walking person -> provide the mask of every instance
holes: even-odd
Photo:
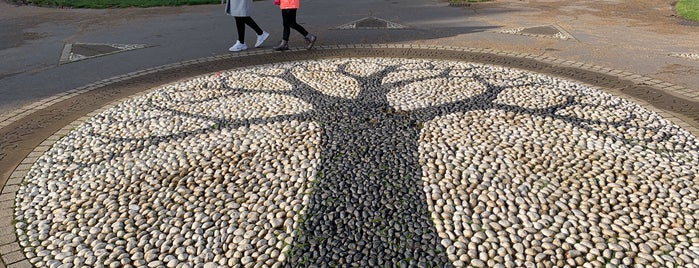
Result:
[[[265,40],[269,37],[269,33],[262,30],[251,17],[252,9],[252,0],[227,0],[226,5],[226,13],[234,17],[236,24],[238,36],[238,39],[234,45],[228,49],[232,52],[242,51],[248,49],[247,45],[245,43],[245,25],[246,25],[253,29],[257,34],[257,39],[254,47],[260,47]]]
[[[300,25],[296,21],[296,14],[298,9],[300,5],[298,0],[275,0],[275,4],[279,5],[282,13],[283,29],[283,35],[281,43],[277,46],[273,48],[276,50],[279,51],[289,50],[288,44],[290,33],[290,29],[292,28],[297,31],[302,35],[306,41],[306,49],[311,49],[317,39],[315,35],[309,33]]]

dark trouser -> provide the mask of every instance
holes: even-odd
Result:
[[[283,40],[288,41],[290,34],[290,28],[294,29],[304,36],[304,37],[308,35],[308,32],[300,25],[296,21],[296,15],[297,9],[282,9],[283,27]]]
[[[262,30],[255,22],[250,16],[242,17],[237,17],[236,15],[235,19],[238,35],[238,40],[242,43],[244,43],[245,39],[245,25],[246,25],[250,26],[258,35],[264,34]]]

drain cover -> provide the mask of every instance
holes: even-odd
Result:
[[[525,28],[519,32],[524,34],[541,35],[554,36],[560,32],[557,28],[550,26],[541,26],[537,27]]]
[[[498,33],[511,34],[515,34],[527,36],[540,37],[553,38],[563,40],[570,40],[575,38],[568,33],[561,27],[556,25],[545,25],[543,26],[525,27],[510,29],[501,30],[497,31]]]
[[[60,59],[59,64],[63,64],[82,60],[102,56],[118,53],[126,51],[149,47],[148,45],[140,44],[107,44],[85,43],[74,43],[65,45]]]
[[[397,23],[382,19],[374,17],[367,17],[362,19],[351,22],[334,28],[332,29],[407,29],[408,27]]]

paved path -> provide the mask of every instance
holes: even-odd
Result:
[[[107,109],[124,98],[132,98],[154,87],[204,74],[216,73],[238,67],[275,63],[298,62],[307,59],[367,57],[411,58],[435,60],[453,60],[497,65],[525,70],[525,75],[509,69],[499,71],[503,76],[491,73],[479,65],[468,67],[420,67],[411,72],[426,76],[410,78],[410,74],[400,68],[417,68],[421,63],[365,63],[351,71],[344,62],[321,73],[343,81],[358,81],[356,101],[340,105],[346,93],[355,90],[351,87],[339,93],[333,93],[332,88],[312,81],[323,80],[329,77],[305,78],[304,72],[298,71],[278,77],[295,87],[304,83],[310,86],[311,91],[301,90],[288,93],[290,97],[299,98],[312,105],[314,112],[298,117],[279,117],[278,121],[267,119],[259,122],[269,124],[282,123],[281,130],[288,120],[312,120],[321,124],[327,124],[316,143],[299,147],[321,149],[320,157],[306,157],[309,172],[316,175],[295,179],[298,194],[290,196],[286,219],[292,220],[288,228],[284,217],[279,219],[272,217],[269,223],[275,225],[280,219],[286,233],[274,233],[275,239],[288,240],[289,247],[272,243],[264,248],[238,240],[234,236],[240,231],[232,230],[230,240],[223,244],[256,248],[256,261],[272,264],[278,260],[289,265],[302,265],[306,262],[332,262],[338,264],[359,259],[372,262],[363,264],[398,263],[402,261],[410,265],[424,264],[475,265],[486,264],[492,267],[495,263],[522,265],[536,263],[579,265],[586,263],[598,266],[609,260],[612,264],[655,263],[659,264],[674,263],[691,266],[699,243],[696,236],[698,228],[693,218],[698,206],[695,189],[697,183],[696,162],[696,139],[698,122],[699,113],[697,79],[699,63],[696,59],[697,26],[671,17],[670,2],[663,6],[631,12],[624,12],[638,7],[612,1],[603,4],[574,1],[501,1],[464,7],[448,7],[444,2],[404,1],[399,2],[383,1],[311,1],[305,3],[298,20],[320,36],[319,47],[313,51],[293,51],[286,53],[271,52],[267,47],[237,54],[229,54],[224,50],[231,45],[233,21],[221,13],[221,5],[147,9],[105,10],[59,10],[30,7],[15,7],[1,2],[0,11],[2,28],[1,55],[5,60],[0,67],[0,90],[3,97],[0,103],[1,119],[0,164],[3,189],[0,199],[0,212],[7,216],[0,222],[1,266],[24,267],[32,263],[38,266],[50,265],[65,260],[54,248],[66,234],[58,234],[51,230],[57,228],[43,225],[41,217],[52,215],[72,215],[60,209],[60,203],[46,203],[44,207],[59,206],[45,215],[31,208],[41,201],[29,199],[33,192],[55,192],[51,182],[41,183],[42,178],[64,174],[59,166],[40,169],[41,163],[47,159],[61,159],[60,147],[69,144],[80,144],[82,138],[97,134],[101,126],[82,134],[71,134],[71,129],[81,127],[99,112],[120,111]],[[630,203],[625,199],[617,199],[614,188],[592,188],[564,180],[543,182],[539,180],[519,182],[539,190],[522,192],[521,188],[514,189],[500,188],[494,190],[482,185],[467,189],[469,194],[456,194],[446,199],[442,197],[443,185],[459,185],[445,177],[439,161],[434,160],[483,153],[469,150],[471,140],[457,140],[446,143],[437,135],[435,140],[430,140],[430,133],[461,133],[456,136],[477,133],[476,129],[449,128],[444,125],[459,125],[448,115],[462,113],[466,116],[492,109],[531,116],[531,126],[543,124],[535,120],[540,116],[547,117],[561,124],[588,131],[621,140],[627,145],[640,143],[659,152],[673,150],[671,154],[645,158],[638,160],[664,163],[678,167],[671,171],[664,168],[666,164],[644,171],[643,176],[677,176],[658,189],[650,183],[651,193],[676,190],[683,201],[676,204],[671,200],[647,203],[643,197]],[[567,233],[556,217],[577,217],[577,213],[592,214],[589,207],[568,204],[562,207],[555,200],[541,201],[541,195],[564,199],[569,188],[577,192],[593,191],[592,196],[576,197],[593,204],[603,198],[612,198],[629,209],[636,209],[638,204],[646,204],[657,209],[668,209],[666,219],[648,219],[648,230],[674,229],[659,240],[654,233],[638,233],[621,228],[626,225],[640,224],[640,232],[645,232],[643,223],[636,223],[637,218],[632,217],[629,223],[625,217],[605,211],[605,203],[596,204],[603,209],[594,213],[600,217],[614,222],[599,226],[595,218],[572,220],[572,224],[593,225],[599,227],[598,231],[582,231],[578,234],[584,243],[567,241],[555,237]],[[224,252],[209,252],[203,255],[185,252],[180,255],[174,253],[173,245],[172,257],[167,257],[164,249],[160,247],[158,254],[145,250],[139,254],[130,251],[132,264],[173,265],[179,263],[234,263],[251,261],[247,252],[224,248]],[[365,137],[377,137],[377,139],[364,141],[378,148],[383,147],[396,151],[408,150],[388,157],[366,155],[371,165],[351,170],[346,174],[361,174],[388,166],[401,167],[396,174],[378,176],[376,180],[359,181],[346,184],[337,179],[342,175],[330,175],[350,163],[356,163],[348,166],[360,167],[365,159],[348,157],[359,148],[350,144],[360,144]],[[527,84],[515,84],[516,80],[531,74],[540,74],[568,79],[641,105],[637,106],[618,103],[616,97],[602,95],[594,101],[579,99],[586,89],[574,90],[561,96],[559,91],[531,91]],[[145,47],[115,54],[58,64],[67,44],[72,44],[75,52],[83,43],[82,49],[105,49],[104,44],[143,44]],[[237,131],[239,124],[224,111],[206,113],[182,111],[192,116],[172,119],[182,123],[194,118],[210,120],[203,133],[228,129]],[[273,35],[266,47],[273,46],[275,36],[279,36],[277,9],[265,2],[257,2],[255,20]],[[436,92],[426,99],[412,89],[444,83],[441,88],[449,89],[456,83],[474,83],[485,86],[482,91],[470,92]],[[397,23],[405,29],[332,29],[368,17],[373,17]],[[631,147],[619,153],[613,143],[599,148],[598,154],[617,162],[618,167],[612,165],[605,170],[625,169],[626,159],[637,157],[641,154],[628,154]],[[511,241],[480,248],[490,235],[505,232],[509,223],[514,230],[514,236],[524,240],[521,244]],[[499,198],[489,196],[489,192],[501,194],[500,200],[520,206],[531,206],[531,211],[496,214],[505,205],[494,203]],[[377,199],[378,204],[416,204],[408,209],[399,209],[393,206],[380,208],[353,201],[359,196]],[[353,107],[372,107],[374,104],[382,107],[367,108],[366,114],[352,116],[345,121],[332,112]],[[559,155],[560,159],[569,158],[569,164],[588,158],[587,152],[577,152],[574,145],[557,144],[561,148],[570,148],[570,154]],[[513,157],[508,153],[461,160],[478,166],[495,164],[487,160]],[[527,236],[519,233],[519,229],[533,231],[530,235],[550,238],[549,244],[533,245]],[[147,210],[154,200],[145,200],[126,207],[144,214],[155,213]],[[617,134],[620,126],[650,132],[652,138],[633,137],[639,133]],[[405,177],[407,188],[385,185],[384,178]],[[512,134],[509,141],[500,141],[511,145],[532,146],[532,140],[522,139]],[[657,119],[644,110],[654,111],[668,121],[668,125],[652,126],[646,124]],[[415,113],[405,119],[385,109],[386,105]],[[314,142],[314,127],[297,129],[299,135],[308,135],[306,142]],[[88,228],[85,234],[73,234],[90,239],[99,238],[111,245],[108,238],[101,237]],[[430,148],[446,148],[442,146],[467,149],[452,157],[447,150],[438,149],[430,154]],[[550,173],[548,177],[566,177],[567,172],[581,172],[576,166],[569,170],[560,170]],[[538,82],[539,87],[566,88],[547,78]],[[387,131],[394,128],[403,129],[402,124],[424,129],[420,134],[407,131]],[[335,228],[322,225],[333,214],[348,222],[336,222]],[[565,140],[577,131],[558,133],[557,137],[549,137],[543,141]],[[475,80],[464,80],[454,73],[453,69],[465,71],[478,70],[468,76]],[[496,122],[512,124],[508,115],[495,113],[485,117],[501,118]],[[124,121],[136,124],[136,131],[148,128],[139,124],[155,119],[134,119]],[[265,159],[266,155],[240,151],[242,158]],[[415,144],[409,143],[398,145],[391,142],[398,134],[405,135],[401,140],[415,140]],[[471,204],[471,208],[456,207],[457,213],[451,215],[455,208],[450,205],[455,200]],[[332,232],[331,239],[308,242],[317,238],[318,232]],[[387,92],[372,92],[371,81],[378,81]],[[365,134],[347,135],[345,129],[355,127],[365,130]],[[362,247],[383,251],[384,255],[378,256],[356,249]],[[327,200],[348,198],[344,207],[329,204]],[[72,263],[93,263],[89,256],[81,256],[81,260],[70,259]],[[121,143],[130,138],[125,133],[122,139],[113,140],[114,146],[131,146]],[[54,145],[58,139],[69,134],[77,140],[66,139],[60,146]],[[300,226],[295,215],[309,215],[305,224]],[[394,222],[406,226],[412,226],[410,230],[397,229],[392,233]],[[344,188],[353,190],[349,196],[333,196]],[[251,103],[263,103],[276,100],[263,94],[262,98]],[[503,90],[509,82],[520,91],[516,93]],[[618,247],[635,253],[615,256]],[[581,109],[594,103],[596,107],[588,115]],[[511,190],[521,194],[524,202],[507,194]],[[298,36],[292,36],[292,45],[300,46],[302,39]],[[640,183],[633,180],[615,182],[622,186]],[[83,226],[94,227],[103,224],[75,221]],[[374,75],[364,75],[372,65],[379,72]],[[455,104],[443,106],[451,98],[464,99]],[[417,240],[397,234],[406,232],[417,235]],[[235,199],[230,201],[253,209],[254,203],[244,204]],[[305,189],[316,189],[311,197],[304,197]],[[150,226],[141,226],[151,232],[166,232]],[[611,237],[615,239],[598,246],[599,239]],[[333,248],[342,249],[334,255],[322,253]],[[470,231],[457,227],[467,222],[472,226]],[[381,26],[380,19],[361,22]],[[395,250],[396,246],[403,249],[415,247],[411,253]],[[383,235],[381,239],[368,246],[369,239]],[[188,92],[188,82],[175,87]],[[429,75],[440,68],[453,71]],[[160,107],[158,113],[178,108],[174,107]],[[272,75],[272,71],[263,67],[260,74]],[[486,256],[472,255],[473,250],[486,252]],[[294,106],[288,110],[297,113],[305,110]],[[99,249],[91,248],[91,256],[100,255]],[[682,222],[678,226],[666,224],[668,220]],[[343,160],[332,160],[337,155],[349,155]],[[313,178],[324,178],[316,172],[324,173],[326,178],[313,183]],[[627,239],[626,236],[642,236],[644,240]],[[214,91],[207,101],[221,97]],[[338,230],[336,226],[356,226],[345,230]],[[491,124],[474,119],[473,125]],[[191,206],[203,208],[207,205],[194,202]],[[318,96],[326,101],[316,103],[313,96]],[[548,249],[552,244],[566,251]],[[324,102],[337,103],[336,107],[325,106]],[[555,204],[559,209],[553,210],[543,209]],[[601,141],[590,137],[590,145]],[[363,184],[384,186],[361,188]],[[483,131],[480,135],[501,135]],[[551,161],[544,157],[530,161]],[[285,171],[278,171],[279,178],[284,178]],[[221,213],[226,210],[221,207],[212,209]],[[108,260],[116,260],[124,256],[111,256]],[[240,91],[241,97],[254,92]],[[168,207],[176,215],[179,210],[174,207]],[[246,124],[256,125],[245,116]],[[215,183],[210,190],[207,194],[215,193]],[[678,207],[689,209],[677,214]],[[241,133],[241,140],[252,133]],[[381,82],[396,79],[396,84]],[[536,132],[543,130],[538,127],[528,130]],[[591,160],[590,165],[605,165]],[[386,192],[371,192],[383,187]],[[515,176],[516,171],[509,172],[505,176]],[[518,221],[507,216],[524,217]],[[250,222],[257,225],[264,226],[265,222]],[[367,120],[355,123],[355,117]],[[291,183],[282,179],[280,186]],[[185,134],[185,141],[195,134]],[[52,155],[43,160],[39,160],[42,155]],[[446,188],[447,193],[460,190]],[[351,217],[342,213],[359,213]],[[29,178],[36,178],[37,182],[28,182]],[[15,226],[15,219],[24,224]],[[637,6],[643,6],[646,2],[641,0]],[[91,48],[88,44],[103,44]],[[176,131],[165,135],[180,135]],[[394,195],[395,200],[383,199]],[[358,227],[369,222],[372,226]],[[213,81],[219,82],[221,78],[213,77]],[[348,177],[346,181],[363,176]],[[263,234],[260,239],[271,240]],[[301,151],[304,156],[313,152]],[[421,152],[417,157],[413,156],[415,151]],[[611,104],[596,106],[607,101]],[[262,109],[259,114],[270,113]],[[679,191],[682,186],[690,190]],[[656,200],[663,200],[664,196],[658,196]],[[533,151],[551,148],[546,146]],[[570,256],[583,253],[587,256]],[[538,95],[545,96],[537,102]],[[565,119],[573,114],[575,119]],[[301,234],[291,234],[298,229]],[[275,255],[287,256],[285,260]],[[336,10],[343,10],[342,14],[337,14]],[[630,38],[618,38],[621,34]],[[522,165],[514,165],[512,171]],[[420,170],[428,174],[420,176]],[[32,215],[39,215],[39,219],[34,219]],[[479,103],[480,97],[487,102]],[[217,225],[221,219],[212,221]],[[300,66],[295,68],[317,68]],[[597,117],[608,117],[609,121]],[[444,154],[444,158],[433,157]],[[154,111],[142,110],[147,114]],[[480,227],[473,226],[474,220]],[[314,94],[314,90],[324,94]],[[372,45],[380,43],[390,45]],[[497,143],[493,148],[500,148]],[[386,226],[381,220],[386,219]]]
[[[697,26],[684,24],[672,16],[671,0],[660,4],[643,1],[637,6],[645,8],[636,12],[621,1],[593,2],[555,1],[503,1],[463,8],[448,7],[442,1],[361,1],[352,3],[337,1],[310,1],[299,14],[299,21],[322,36],[320,44],[330,45],[338,44],[402,43],[487,48],[560,58],[623,70],[658,79],[694,90],[698,83],[697,60],[670,56],[675,53],[696,54]],[[225,54],[234,37],[234,21],[220,13],[221,5],[168,8],[112,10],[62,10],[12,6],[1,2],[0,14],[3,38],[0,44],[3,62],[0,66],[1,112],[17,108],[43,98],[97,81],[130,72],[196,58]],[[65,44],[71,43],[147,44],[153,47],[57,66]],[[576,38],[568,41],[495,33],[500,30],[556,24]],[[406,25],[412,29],[396,31],[367,30],[353,31],[329,29],[369,16],[373,16]],[[256,20],[273,35],[266,47],[274,45],[280,35],[279,12],[270,3],[260,2],[256,4]],[[292,44],[300,45],[300,38],[292,38]]]

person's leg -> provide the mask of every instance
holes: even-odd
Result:
[[[245,17],[234,17],[236,22],[236,26],[238,34],[238,39],[235,44],[231,47],[230,46],[229,51],[233,52],[242,51],[247,49],[247,47],[245,44]]]
[[[300,25],[296,22],[296,17],[297,9],[288,9],[289,11],[289,17],[290,23],[289,21],[289,26],[294,29],[305,37],[308,35],[308,32]]]
[[[250,16],[246,16],[248,17],[243,17],[242,16],[241,21],[250,27],[256,32],[257,36],[255,47],[260,47],[264,41],[268,38],[269,34],[263,31]]]
[[[262,30],[254,20],[252,17],[246,17],[245,23],[249,26],[256,32],[257,36],[256,40],[255,47],[260,47],[269,36],[269,33],[266,32]]]
[[[245,18],[249,18],[247,17],[234,17],[235,19],[238,35],[238,41],[241,43],[245,43]]]
[[[263,33],[263,31],[256,23],[252,18],[248,16],[249,17],[243,17],[243,22],[252,28],[257,34],[258,35],[262,35]]]
[[[278,46],[274,47],[274,50],[281,51],[288,50],[288,42],[290,33],[291,15],[290,17],[289,9],[282,9],[281,12],[282,12],[283,32],[282,40]]]
[[[295,15],[296,9],[282,9],[283,29],[283,36],[282,40],[287,41],[289,40],[290,32],[290,27],[293,21],[295,24]]]
[[[306,49],[311,49],[313,46],[317,38],[315,35],[311,34],[305,30],[306,29],[296,22],[296,13],[297,9],[291,9],[290,19],[291,21],[290,27],[294,29],[299,32],[303,36],[307,43],[306,45]]]

